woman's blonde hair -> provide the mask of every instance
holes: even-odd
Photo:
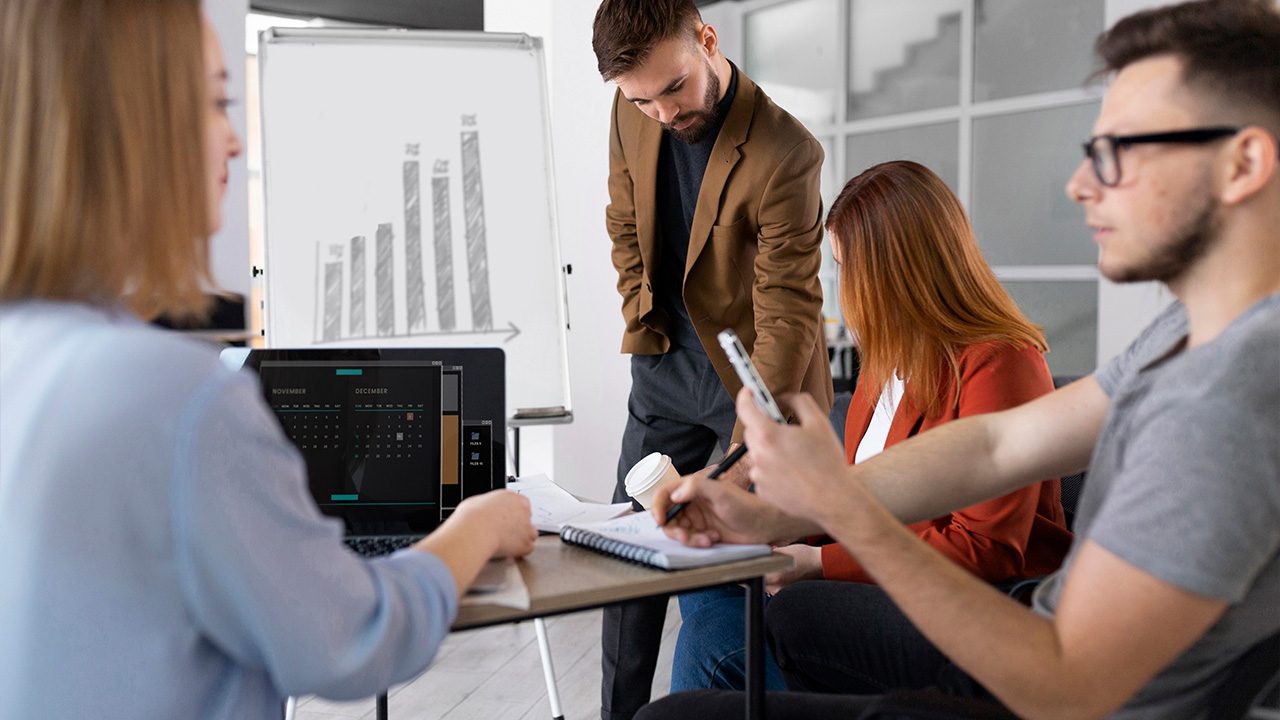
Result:
[[[5,0],[0,6],[0,301],[40,298],[126,305],[143,317],[200,315],[207,307],[204,285],[209,282],[207,178],[204,153],[206,86],[201,9],[198,0]]]
[[[849,181],[833,203],[825,225],[834,236],[841,256],[840,301],[845,318],[858,341],[861,364],[859,381],[880,389],[895,371],[907,384],[905,400],[925,415],[933,418],[958,401],[959,377],[958,355],[965,346],[995,340],[1017,348],[1031,346],[1047,351],[1043,332],[1023,315],[985,262],[962,206],[940,178],[926,167],[906,160],[876,165]],[[949,386],[953,391],[943,398],[943,390]]]

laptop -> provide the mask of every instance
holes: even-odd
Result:
[[[412,544],[438,527],[464,498],[505,485],[505,361],[502,349],[311,348],[250,350],[242,366],[258,376],[264,398],[277,417],[284,432],[305,459],[310,493],[322,513],[343,520],[347,545],[364,556],[385,555]],[[223,360],[230,365],[244,350],[227,349]]]

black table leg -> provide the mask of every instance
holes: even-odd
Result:
[[[384,693],[378,695],[376,699],[376,716],[377,720],[387,720],[388,716],[388,695]]]
[[[747,596],[745,626],[746,652],[747,657],[746,670],[746,720],[763,720],[765,713],[764,667],[765,663],[763,618],[764,590],[763,578],[757,577],[747,581]]]

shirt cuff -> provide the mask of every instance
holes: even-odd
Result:
[[[433,554],[412,548],[405,548],[385,557],[377,559],[376,562],[385,563],[408,574],[428,596],[437,595],[442,602],[448,620],[447,625],[451,625],[457,614],[459,593],[452,573],[442,560]]]

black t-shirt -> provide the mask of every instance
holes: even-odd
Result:
[[[725,118],[736,94],[737,84],[737,68],[730,63],[732,72],[728,90],[716,107],[714,124],[703,139],[695,143],[686,143],[664,131],[660,151],[657,177],[656,206],[659,235],[659,254],[655,303],[666,311],[670,319],[669,336],[674,345],[691,348],[702,348],[683,300],[683,282],[692,225],[702,180],[712,151]]]

